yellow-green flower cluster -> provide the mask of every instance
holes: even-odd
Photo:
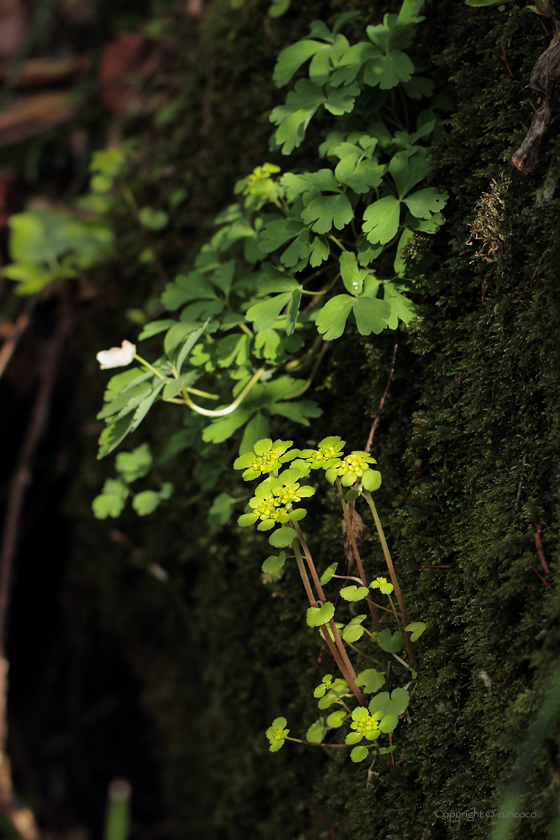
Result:
[[[376,740],[381,733],[379,726],[379,722],[383,715],[383,711],[377,711],[371,714],[364,707],[359,707],[352,712],[352,722],[349,727],[355,731],[347,735],[346,740],[346,744],[356,744],[365,738],[371,741]]]
[[[265,474],[271,474],[277,472],[283,464],[293,459],[299,454],[298,450],[287,451],[292,445],[292,441],[273,441],[269,439],[261,439],[255,445],[253,451],[240,455],[234,463],[234,469],[244,470],[242,477],[246,480],[251,480]]]
[[[378,588],[381,592],[383,594],[389,595],[393,592],[394,588],[393,584],[388,582],[386,578],[382,577],[379,577],[370,583],[370,588],[374,589]]]
[[[270,752],[277,752],[284,744],[290,730],[285,728],[287,724],[287,719],[280,717],[275,719],[270,727],[266,730],[266,735],[270,743]]]
[[[305,461],[311,469],[317,469],[322,468],[326,470],[339,461],[341,452],[346,442],[337,436],[331,436],[322,440],[318,445],[317,450],[310,449],[299,451],[299,457]]]
[[[376,470],[371,469],[370,464],[377,464],[376,460],[365,451],[353,451],[353,452],[332,464],[326,472],[326,478],[332,485],[338,476],[343,486],[350,487],[359,479],[361,483],[367,490],[372,491],[378,489],[381,483],[381,474]]]
[[[304,498],[312,496],[315,492],[312,487],[300,485],[299,480],[307,472],[294,467],[285,471],[279,476],[266,479],[256,488],[254,497],[250,499],[248,504],[251,511],[244,514],[238,519],[238,524],[244,527],[252,525],[259,521],[258,530],[264,531],[269,530],[277,524],[285,524],[291,521],[297,521],[305,517],[306,513],[305,509],[299,508],[294,509],[293,505],[299,502]]]

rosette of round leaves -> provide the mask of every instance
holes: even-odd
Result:
[[[270,744],[270,751],[275,752],[281,749],[284,744],[290,730],[285,728],[287,724],[287,720],[283,717],[279,717],[274,720],[266,732],[266,736],[269,740]]]
[[[234,469],[244,470],[242,477],[248,481],[259,477],[264,474],[271,474],[277,472],[283,464],[293,459],[299,454],[298,450],[287,451],[293,445],[292,441],[261,439],[255,443],[253,451],[245,453],[239,456],[234,463]]]
[[[370,464],[377,464],[376,460],[365,451],[354,451],[333,464],[327,469],[325,474],[328,481],[333,485],[337,477],[340,478],[341,484],[347,487],[351,486],[359,479],[363,487],[371,492],[377,490],[381,484],[381,472],[371,469]]]

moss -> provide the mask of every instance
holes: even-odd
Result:
[[[304,732],[316,714],[310,694],[328,665],[316,638],[303,626],[303,597],[290,573],[270,587],[261,584],[259,568],[266,551],[265,539],[232,526],[205,532],[206,496],[185,506],[181,494],[196,495],[186,476],[195,466],[190,455],[173,469],[179,492],[163,517],[141,523],[127,517],[122,527],[141,547],[132,566],[120,548],[100,568],[82,560],[76,576],[97,590],[101,619],[118,633],[145,686],[145,702],[158,727],[160,759],[178,835],[209,840],[324,838],[333,830],[337,840],[479,838],[489,835],[486,818],[446,823],[435,812],[495,809],[557,656],[559,604],[555,591],[544,584],[531,523],[542,524],[544,552],[553,571],[556,567],[559,462],[558,265],[559,200],[535,210],[534,196],[546,169],[547,148],[538,175],[528,178],[511,169],[509,160],[531,117],[525,94],[531,67],[544,45],[538,20],[522,9],[477,11],[431,0],[418,50],[435,62],[439,85],[453,94],[457,107],[433,156],[433,181],[450,190],[448,222],[436,241],[438,261],[427,278],[420,319],[407,331],[366,340],[350,333],[334,345],[315,394],[325,411],[307,435],[341,434],[354,449],[363,447],[388,376],[394,344],[398,339],[397,367],[373,448],[384,476],[379,505],[413,617],[429,626],[419,645],[421,669],[410,710],[412,723],[398,726],[398,766],[367,787],[365,767],[290,745],[270,756],[263,731],[276,715],[285,714],[294,733]],[[266,158],[267,112],[279,99],[267,79],[275,52],[305,31],[308,21],[352,4],[304,3],[278,22],[264,21],[262,4],[247,4],[242,14],[210,15],[201,39],[205,59],[188,58],[193,75],[182,93],[189,115],[184,125],[163,138],[147,131],[144,153],[183,167],[192,198],[177,224],[175,251],[177,262],[211,226],[212,214],[227,201],[233,180]],[[518,826],[518,837],[543,838],[551,819],[558,759],[551,739],[527,781],[526,802],[539,816]],[[326,493],[305,526],[324,566],[344,545],[335,494]],[[492,266],[475,257],[468,243],[470,227],[493,182],[506,183],[501,214],[492,220]],[[200,133],[202,82],[213,60],[212,123]],[[364,546],[368,572],[381,571],[382,557],[371,535]],[[154,561],[171,573],[165,587],[145,570]],[[516,78],[509,79],[499,55],[504,44]],[[170,427],[154,425],[150,434],[163,441]],[[95,552],[105,551],[107,537],[98,529]]]

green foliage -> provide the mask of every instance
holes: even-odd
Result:
[[[406,52],[413,42],[422,2],[405,0],[399,13],[386,15],[382,23],[367,27],[367,39],[352,45],[340,30],[359,13],[341,14],[331,30],[321,21],[313,22],[309,36],[281,51],[274,73],[276,85],[284,85],[309,61],[307,77],[298,79],[283,104],[272,110],[271,120],[277,127],[271,144],[289,155],[302,143],[311,119],[323,121],[326,129],[318,154],[326,161],[317,170],[281,172],[276,164],[264,163],[234,186],[239,199],[218,216],[216,234],[201,248],[192,270],[178,274],[162,293],[161,303],[173,316],[144,324],[140,341],[163,334],[163,355],[142,369],[154,373],[131,389],[127,383],[100,415],[108,424],[100,439],[99,457],[105,457],[136,429],[157,401],[175,402],[189,409],[205,443],[219,444],[235,437],[245,448],[254,427],[261,430],[277,415],[304,426],[321,413],[315,402],[303,396],[314,380],[315,368],[308,370],[304,379],[291,375],[310,367],[318,332],[325,342],[337,340],[354,324],[363,337],[410,323],[418,313],[412,299],[423,270],[423,263],[411,257],[415,235],[434,234],[442,224],[446,194],[421,184],[428,174],[427,144],[441,130],[437,98],[420,112],[414,102],[430,94]],[[130,188],[122,185],[133,150],[123,145],[96,156],[92,164],[94,194],[105,191],[134,208],[139,224],[156,232],[168,223],[168,212],[149,206],[137,207]],[[376,490],[379,476],[372,471],[363,485]],[[392,101],[386,94],[401,85],[403,96]],[[278,2],[271,14],[282,14],[287,4]]]
[[[225,524],[230,520],[234,507],[238,500],[237,500],[227,493],[223,492],[218,495],[214,500],[208,514],[208,522],[211,527],[217,527]]]
[[[306,736],[307,741],[314,743],[321,743],[325,737],[327,729],[326,727],[324,718],[320,717],[315,723],[311,725],[307,731]]]
[[[540,15],[551,18],[552,14],[550,0],[535,0],[535,6],[528,6],[528,8]],[[466,5],[474,7],[487,7],[496,5],[501,6],[514,0],[465,0]]]
[[[367,616],[365,615],[360,615],[355,617],[342,629],[342,638],[347,642],[352,644],[360,639],[366,631],[362,624],[366,620]]]
[[[420,638],[426,629],[426,624],[423,622],[413,622],[408,625],[403,629],[411,633],[411,641],[413,642]]]
[[[135,495],[132,501],[132,505],[139,516],[145,516],[155,511],[162,501],[169,499],[173,492],[174,488],[171,483],[167,482],[163,484],[158,492],[150,490],[143,491]]]
[[[330,581],[335,573],[338,566],[338,563],[335,562],[329,566],[321,576],[320,581],[321,585],[324,585]]]
[[[268,729],[266,733],[270,743],[270,752],[276,752],[283,746],[290,730],[285,728],[287,723],[286,718],[280,717],[274,720],[272,724]]]
[[[386,715],[400,716],[408,707],[410,699],[409,692],[403,688],[396,688],[390,693],[385,691],[380,693],[370,701],[369,708],[371,714],[381,711]]]
[[[268,574],[273,574],[281,570],[285,564],[286,558],[286,553],[282,551],[279,555],[274,555],[270,556],[264,561],[262,565],[262,569],[263,573]]]
[[[355,585],[351,585],[341,589],[340,594],[342,598],[348,601],[354,602],[362,600],[367,596],[368,592],[368,587],[358,587]]]
[[[116,456],[115,463],[116,468],[126,482],[130,483],[147,475],[151,468],[153,460],[150,448],[145,442],[131,452],[121,452]]]
[[[404,647],[404,640],[401,632],[396,630],[393,634],[389,629],[384,629],[376,634],[375,638],[381,649],[387,652],[394,653],[399,653]]]
[[[335,609],[334,605],[329,602],[325,602],[320,608],[310,607],[307,611],[307,616],[306,620],[309,627],[319,627],[329,622],[334,615]]]
[[[126,501],[130,493],[128,485],[148,475],[152,468],[154,462],[149,445],[145,443],[130,452],[121,452],[116,456],[115,463],[116,471],[121,474],[119,479],[107,479],[103,488],[102,493],[93,500],[92,506],[95,517],[101,519],[119,516],[125,506]],[[174,491],[173,483],[163,482],[159,491],[145,490],[135,494],[132,499],[132,507],[139,516],[145,516],[155,511],[163,501],[169,500]],[[130,393],[134,392],[136,375],[127,377],[131,385]],[[106,394],[110,401],[115,389],[108,388]],[[120,374],[122,383],[126,382],[125,374]],[[125,372],[134,374],[134,370]]]
[[[366,615],[353,616],[346,626],[334,621],[335,604],[325,598],[322,587],[343,576],[336,576],[337,562],[330,564],[319,579],[306,539],[298,523],[305,518],[306,510],[301,505],[317,491],[304,481],[322,469],[329,483],[336,483],[348,529],[352,529],[342,485],[356,484],[357,500],[364,492],[371,510],[375,511],[370,492],[363,485],[371,476],[380,474],[370,466],[377,461],[367,453],[360,450],[344,455],[344,441],[337,436],[330,436],[320,441],[316,449],[292,449],[292,442],[265,438],[255,442],[251,451],[245,452],[236,459],[233,467],[243,472],[244,481],[259,480],[244,512],[237,521],[241,527],[255,526],[262,531],[273,531],[268,541],[277,546],[291,545],[309,603],[306,614],[307,627],[318,628],[323,639],[343,654],[342,659],[335,655],[343,680],[328,673],[312,693],[322,711],[334,705],[342,705],[344,709],[331,712],[326,720],[322,717],[307,730],[307,743],[323,743],[329,730],[341,728],[349,716],[350,731],[346,735],[345,744],[354,747],[364,739],[374,741],[383,735],[392,733],[398,724],[398,718],[408,706],[409,694],[405,689],[396,688],[391,695],[387,692],[377,694],[388,678],[374,667],[363,670],[356,677],[347,664],[344,642],[351,645],[366,634],[415,676],[415,672],[398,654],[406,642],[399,628],[393,634],[388,627],[376,634],[365,628]],[[351,584],[340,589],[341,604],[360,601],[367,597],[371,587],[388,596],[396,589],[402,617],[406,614],[399,587],[380,576],[367,587],[359,561],[362,586]],[[284,551],[266,558],[261,567],[264,574],[275,574],[284,568],[287,556]],[[416,621],[410,628],[416,639],[427,625]],[[351,711],[347,702],[352,693],[363,704]],[[375,695],[368,711],[363,705],[366,694]],[[362,753],[351,753],[352,761],[364,760]],[[391,599],[397,626],[401,625]],[[416,662],[413,650],[409,645],[408,654]],[[386,557],[389,568],[393,569],[392,561]],[[382,482],[375,478],[376,488]],[[271,729],[266,733],[271,741]]]
[[[9,251],[12,262],[2,269],[2,275],[17,282],[16,293],[23,295],[35,294],[51,283],[75,278],[86,269],[108,258],[112,251],[113,235],[107,223],[99,219],[91,220],[65,210],[46,209],[29,211],[12,215],[8,223],[10,228]]]
[[[130,491],[126,483],[121,479],[113,479],[106,479],[101,493],[93,501],[92,506],[94,514],[97,519],[104,519],[108,517],[117,518],[123,510]]]
[[[359,674],[356,680],[356,684],[363,688],[364,693],[376,693],[385,683],[385,676],[375,669],[371,668],[363,671]]]

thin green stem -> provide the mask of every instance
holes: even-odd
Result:
[[[393,657],[401,664],[410,671],[412,672],[413,670],[408,663],[407,663],[395,653],[392,653]]]
[[[350,647],[357,653],[361,656],[379,665],[379,661],[370,655],[366,654],[362,651],[358,649],[355,645],[347,641],[346,640],[346,644]]]
[[[285,736],[285,740],[287,740],[298,743],[310,746],[328,748],[336,749],[339,748],[347,748],[353,745],[341,744],[330,744],[316,743],[290,737],[291,736]]]
[[[215,400],[220,399],[218,395],[207,392],[197,389],[191,387],[187,387],[186,389],[188,393],[192,393],[199,396],[209,399]]]
[[[247,335],[252,338],[254,334],[246,324],[242,322],[242,323],[239,324],[240,329]]]
[[[224,409],[212,410],[205,409],[193,403],[188,395],[186,387],[182,389],[183,399],[186,405],[196,412],[204,416],[215,417],[225,416],[231,414],[241,403],[261,377],[265,371],[264,365],[256,372],[245,387],[234,401]]]
[[[336,486],[339,495],[346,524],[347,532],[350,538],[351,543],[362,584],[368,589],[367,601],[368,605],[376,631],[381,630],[379,621],[369,590],[369,586],[365,574],[360,554],[357,545],[347,505],[344,496],[340,479],[336,476]]]
[[[315,565],[305,539],[298,522],[294,521],[293,523],[306,559],[308,567],[312,577],[319,599],[323,604],[326,600]]]
[[[312,369],[310,374],[304,385],[297,391],[282,398],[285,400],[293,399],[300,396],[308,390],[314,378],[321,361],[325,353],[330,346],[330,342],[325,342]]]
[[[397,625],[397,627],[401,627],[402,626],[401,621],[398,616],[392,599],[390,594],[388,594],[389,599],[391,606]]]
[[[315,607],[317,603],[321,603],[314,595],[300,550],[299,542],[296,538],[292,544],[298,567],[310,606]],[[328,632],[324,632],[323,636],[336,663],[344,679],[350,684],[351,675],[349,675],[346,667]]]
[[[160,372],[144,359],[137,354],[132,357],[138,361],[150,370],[158,377],[163,380],[168,378],[164,376]]]
[[[342,251],[346,250],[343,245],[339,240],[338,238],[331,234],[330,234],[328,238],[339,246]]]
[[[373,742],[378,756],[381,763],[383,767],[388,767],[389,765],[383,758],[383,757],[380,752],[379,746],[378,746],[377,742]]]
[[[364,489],[364,495],[372,513],[382,548],[385,559],[398,601],[404,626],[405,628],[410,623],[403,597],[397,577],[379,516],[370,491]],[[405,631],[404,636],[408,651],[415,668],[418,668],[418,663],[410,637],[410,633]]]
[[[285,365],[285,370],[292,372],[302,369],[308,365],[315,355],[319,347],[324,343],[322,336],[318,335],[312,345],[305,353],[302,357],[292,360]]]
[[[316,607],[317,600],[314,596],[312,591],[311,586],[303,560],[299,546],[298,540],[294,539],[292,546],[295,554],[296,561],[309,602],[312,607]]]

